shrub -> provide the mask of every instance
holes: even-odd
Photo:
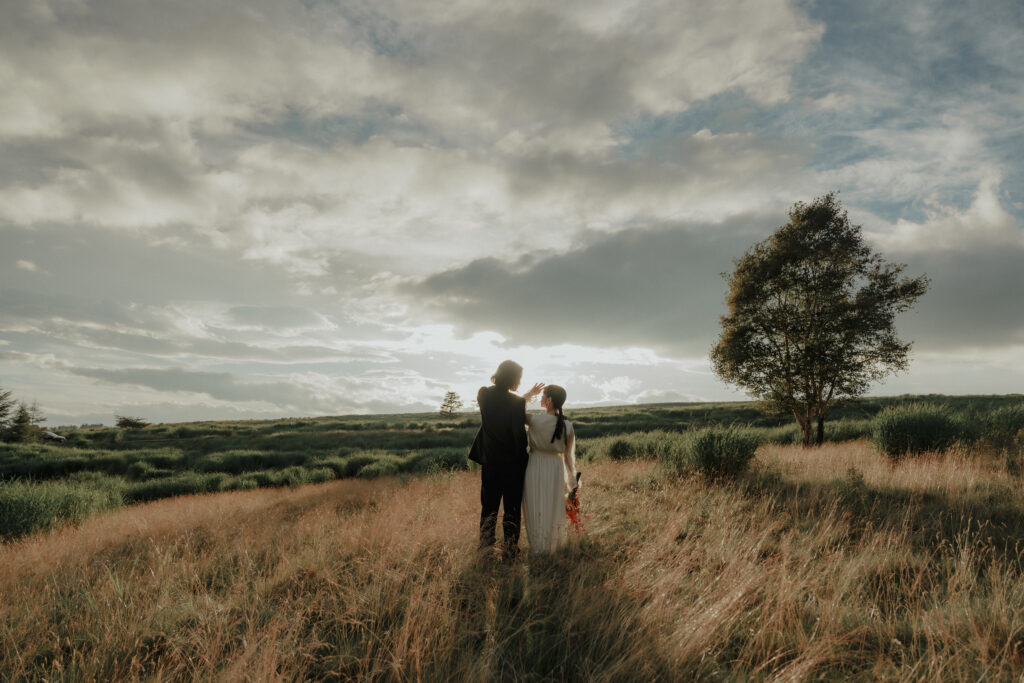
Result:
[[[333,480],[337,477],[333,469],[329,467],[318,467],[316,468],[305,468],[306,476],[306,482],[311,483],[320,483]]]
[[[929,451],[941,451],[949,448],[959,441],[966,440],[967,430],[963,420],[946,406],[926,403],[913,403],[887,407],[875,417],[872,427],[872,441],[884,454],[895,459],[910,454],[918,454]]]
[[[436,448],[412,454],[399,469],[404,472],[415,472],[420,473],[441,471],[462,470],[467,468],[467,449],[461,448]]]
[[[802,435],[799,426],[794,424],[788,425],[761,429],[762,438],[764,443],[783,444],[798,444],[802,442]]]
[[[358,476],[363,468],[377,462],[381,457],[389,455],[384,451],[364,451],[348,456],[344,459],[344,469],[343,476],[348,477]]]
[[[253,490],[259,487],[258,482],[252,478],[238,477],[231,480],[226,487],[226,490]]]
[[[100,511],[121,506],[122,500],[117,488],[97,486],[89,482],[59,482],[52,481],[43,483],[25,482],[5,482],[0,489],[0,537],[15,538],[39,531],[53,528],[64,522],[78,522],[90,515]]]
[[[150,480],[133,484],[128,487],[125,494],[126,502],[149,501],[181,495],[195,494],[221,490],[228,484],[228,476],[222,473],[204,474],[189,472],[180,475]]]
[[[872,422],[868,420],[844,419],[841,419],[825,423],[825,440],[831,442],[840,442],[861,439],[870,437],[872,433]]]
[[[400,463],[399,459],[393,456],[383,456],[359,469],[358,476],[362,478],[373,478],[393,475],[398,473],[400,468]]]
[[[616,438],[610,445],[608,449],[608,455],[614,460],[623,460],[635,457],[635,451],[634,446],[627,438]]]
[[[668,471],[677,474],[689,471],[698,471],[709,476],[736,476],[747,468],[761,442],[760,433],[748,427],[735,425],[729,426],[714,425],[694,429],[683,434],[681,438],[675,440],[661,455],[660,461]]]
[[[335,478],[341,478],[346,476],[347,458],[335,455],[316,459],[310,464],[319,468],[328,468],[332,471]]]
[[[983,430],[982,440],[987,445],[1001,452],[1020,451],[1024,446],[1024,403],[1009,405],[992,410],[982,418]]]
[[[207,455],[196,461],[193,466],[196,470],[206,472],[222,472],[237,474],[244,472],[265,470],[272,468],[281,468],[302,465],[312,456],[307,452],[272,452],[253,450],[231,450]]]

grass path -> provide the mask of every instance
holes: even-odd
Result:
[[[297,488],[225,493],[163,500],[86,519],[82,524],[0,547],[0,679],[208,679],[551,680],[810,679],[1009,680],[1024,675],[1024,504],[1015,482],[987,464],[951,456],[908,462],[894,469],[863,442],[808,451],[778,445],[761,449],[755,471],[737,483],[709,483],[697,478],[665,481],[647,461],[588,465],[583,504],[594,516],[566,554],[546,560],[531,558],[509,568],[476,558],[477,480],[470,472],[413,479],[345,480]]]

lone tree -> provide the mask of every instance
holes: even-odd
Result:
[[[714,370],[723,380],[740,386],[763,401],[769,410],[793,414],[801,429],[803,446],[823,443],[825,418],[834,402],[862,395],[873,381],[907,367],[910,346],[898,339],[894,325],[895,314],[909,309],[928,287],[928,277],[903,277],[906,265],[887,263],[864,243],[860,226],[851,225],[833,191],[807,204],[798,201],[789,212],[790,221],[738,259],[729,281],[728,314],[721,318],[722,332],[710,355]]]
[[[454,417],[457,411],[463,407],[463,403],[457,393],[453,391],[448,391],[445,396],[441,405],[440,412],[440,416],[446,418],[450,418]]]
[[[142,418],[127,416],[115,415],[115,423],[117,427],[127,429],[140,429],[149,425],[150,423]]]

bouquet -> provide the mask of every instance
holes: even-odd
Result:
[[[566,497],[566,503],[565,507],[567,518],[577,533],[583,531],[583,517],[581,513],[579,494],[579,486],[581,475],[578,471],[576,477],[576,485],[570,493]]]

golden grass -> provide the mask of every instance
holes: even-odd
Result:
[[[846,476],[851,467],[862,475],[869,486],[922,492],[926,491],[939,492],[952,495],[981,486],[999,485],[1016,486],[1016,481],[1000,463],[992,461],[980,453],[971,453],[955,449],[948,453],[933,453],[903,458],[895,463],[879,455],[877,450],[867,439],[851,442],[827,443],[813,449],[796,448],[788,445],[765,445],[758,450],[757,458],[762,463],[779,468],[784,473],[805,482],[827,482]]]
[[[475,555],[479,479],[468,473],[409,480],[342,481],[290,490],[263,490],[164,500],[90,519],[78,527],[0,547],[0,679],[445,680],[572,680],[809,679],[1008,680],[1024,675],[1024,579],[1016,544],[1024,540],[1024,503],[1000,471],[959,456],[911,461],[894,468],[863,443],[804,451],[796,447],[765,447],[758,453],[759,469],[737,483],[710,483],[698,478],[665,480],[651,462],[604,463],[587,466],[584,506],[594,516],[566,553],[505,566]]]

